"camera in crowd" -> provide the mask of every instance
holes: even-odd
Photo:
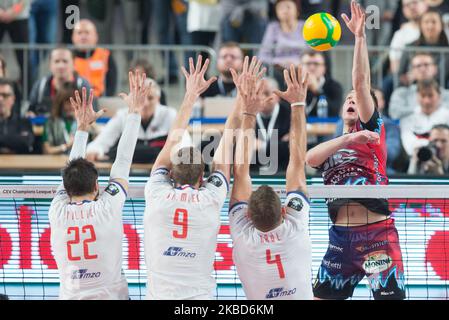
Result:
[[[424,146],[419,149],[417,155],[419,161],[424,162],[431,160],[433,157],[434,156],[438,156],[438,149],[436,145],[434,143],[430,142],[427,146]]]

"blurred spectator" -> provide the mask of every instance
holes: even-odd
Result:
[[[17,116],[20,116],[21,112],[22,100],[22,93],[20,85],[18,81],[13,81],[14,88],[15,102],[12,113]],[[5,59],[0,53],[0,78],[8,78],[7,64]]]
[[[222,15],[221,30],[222,41],[227,42],[231,41],[241,43],[250,43],[259,44],[262,40],[268,21],[268,0],[228,0],[226,1],[221,1],[220,3]]]
[[[190,0],[189,3],[187,23],[187,31],[191,33],[192,41],[192,45],[199,45],[213,47],[216,34],[219,30],[220,26],[220,8],[217,0]],[[200,52],[204,59],[210,56],[205,52]]]
[[[309,73],[309,83],[306,102],[307,102],[306,112],[307,116],[320,117],[337,117],[339,116],[343,98],[343,89],[340,83],[329,77],[326,74],[327,67],[325,58],[323,53],[316,51],[307,51],[302,56],[301,63]]]
[[[138,137],[138,140],[134,155],[134,162],[145,162],[149,163],[154,161],[164,144],[171,126],[176,116],[176,110],[160,104],[160,87],[153,79],[147,79],[152,86],[151,92],[147,98],[141,114],[141,126]],[[118,111],[116,115],[109,121],[95,140],[88,145],[87,150],[87,158],[91,161],[99,160],[114,159],[116,155],[116,147],[121,134],[124,128],[128,110],[125,108]]]
[[[241,70],[243,62],[243,52],[238,43],[232,42],[222,43],[218,52],[217,65],[217,69],[219,73],[217,81],[213,82],[209,88],[200,96],[203,98],[207,97],[222,96],[226,96],[235,97],[237,93],[232,77],[230,70],[232,68],[237,71]]]
[[[179,38],[179,44],[185,45],[189,45],[192,43],[191,34],[187,30],[187,24],[188,0],[172,0],[168,1],[152,0],[152,5],[153,13],[155,18],[157,35],[158,35],[158,43],[162,45],[173,45],[178,43],[175,40],[175,34],[178,34]],[[161,53],[166,65],[166,69],[168,66],[169,78],[169,83],[175,83],[178,81],[179,69],[174,53],[169,53],[169,61],[165,61],[165,53]]]
[[[443,175],[449,173],[449,126],[446,124],[439,124],[441,125],[436,125],[431,129],[429,137],[429,142],[426,146],[420,147],[415,149],[412,157],[410,163],[408,174],[433,175]]]
[[[393,119],[401,119],[413,113],[419,104],[418,102],[417,87],[416,82],[427,80],[437,79],[438,71],[433,55],[425,53],[417,53],[411,60],[409,78],[413,84],[397,88],[393,93],[391,97],[388,113]],[[444,106],[449,106],[449,91],[441,87],[440,89],[442,102]]]
[[[400,156],[402,156],[403,148],[401,140],[401,133],[400,128],[398,123],[393,120],[384,113],[385,107],[385,101],[384,96],[381,90],[373,88],[376,97],[378,101],[378,111],[380,114],[384,123],[385,131],[386,135],[387,155],[387,173],[394,174],[396,170],[397,161],[400,160]],[[343,134],[344,123],[342,119],[339,119],[335,132],[333,139]],[[407,169],[405,167],[404,171]]]
[[[259,55],[260,60],[269,65],[274,67],[274,76],[278,82],[283,91],[285,87],[283,74],[283,70],[293,64],[296,66],[300,64],[300,55],[307,45],[302,35],[302,31],[304,22],[299,20],[299,11],[294,0],[277,0],[275,9],[278,21],[269,23],[263,38],[262,45]]]
[[[43,115],[49,115],[52,107],[52,100],[56,95],[59,90],[66,88],[70,86],[78,88],[86,87],[90,90],[90,85],[88,81],[75,73],[73,54],[69,49],[60,47],[51,51],[50,56],[50,70],[51,74],[42,78],[35,83],[30,94],[30,104],[28,112],[28,116]]]
[[[156,79],[157,79],[156,73],[154,67],[150,62],[149,60],[143,58],[139,58],[134,60],[131,64],[130,71],[133,71],[138,70],[141,72],[146,74],[147,78]],[[163,89],[161,89],[161,93],[160,102],[163,105],[167,105],[166,95]]]
[[[400,29],[394,33],[390,46],[390,51],[389,55],[390,61],[390,68],[393,74],[394,73],[398,72],[403,51],[402,50],[405,46],[419,39],[420,35],[419,22],[420,18],[428,9],[426,2],[423,0],[402,0],[403,15],[404,14],[408,21],[402,25]]]
[[[25,119],[13,114],[12,111],[15,101],[14,86],[12,81],[4,78],[0,78],[0,154],[27,154],[32,152],[33,150],[34,137],[31,124],[28,119]]]
[[[420,25],[420,35],[419,39],[407,46],[428,47],[449,47],[449,43],[448,38],[443,28],[443,23],[441,14],[431,9],[422,15],[419,25]],[[402,56],[400,64],[399,74],[401,75],[401,81],[403,81],[407,84],[409,80],[406,76],[407,70],[410,63],[410,52],[405,52]],[[443,69],[445,80],[447,80],[447,76],[449,69],[449,54],[444,54],[445,62],[444,69]],[[438,67],[440,64],[441,57],[440,53],[432,53]]]
[[[265,99],[271,97],[272,97],[266,105],[262,107],[260,111],[257,115],[256,133],[257,141],[257,154],[267,158],[276,157],[277,155],[278,163],[278,170],[285,171],[287,167],[289,158],[289,142],[290,120],[290,106],[284,102],[281,101],[273,92],[279,88],[277,81],[272,78],[265,78],[263,81],[264,88],[263,93]],[[274,139],[276,137],[277,149],[273,150],[278,154],[274,155],[270,155],[271,147],[271,143],[275,142]],[[258,155],[257,159],[257,166],[267,166],[269,163],[263,163]],[[277,136],[272,136],[275,131]]]
[[[2,0],[0,3],[0,42],[7,31],[13,43],[28,43],[29,39],[28,26],[28,22],[30,11],[30,0]],[[23,50],[15,50],[17,61],[21,71],[20,78],[21,82],[24,78],[25,70],[24,71],[25,63],[25,55]]]
[[[449,37],[449,1],[447,0],[426,0],[427,3],[429,7],[441,13],[441,14],[443,18],[445,29]]]
[[[380,28],[367,28],[366,33],[367,41],[368,45],[379,46],[384,46],[389,44],[391,40],[392,33],[391,32],[392,28],[392,24],[395,12],[398,6],[398,1],[384,0],[360,0],[361,4],[363,7],[368,9],[370,6],[374,6],[378,8],[380,15]]]
[[[72,37],[72,41],[76,48],[74,64],[76,70],[80,76],[88,80],[94,90],[95,97],[108,96],[114,96],[116,92],[117,80],[117,68],[111,53],[108,49],[97,47],[98,41],[98,35],[96,27],[90,20],[85,19],[80,21],[75,25]]]
[[[437,124],[449,124],[449,110],[441,105],[441,93],[439,85],[435,80],[423,80],[418,83],[418,95],[419,109],[415,110],[414,113],[405,118],[401,119],[400,123],[401,131],[401,136],[404,148],[408,155],[412,157],[415,148],[427,144],[427,138],[432,127]]]
[[[58,17],[58,12],[59,0],[32,0],[29,21],[29,40],[30,44],[52,44],[56,42]],[[31,51],[31,58],[32,76],[34,80],[37,76],[38,68],[40,60],[40,51]]]
[[[306,19],[310,16],[316,13],[325,12],[327,12],[336,16],[335,9],[336,11],[336,6],[335,4],[339,2],[337,1],[315,0],[301,0],[299,1],[295,0],[298,6],[301,10],[301,18],[305,20]]]

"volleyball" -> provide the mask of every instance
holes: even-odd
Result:
[[[338,44],[341,37],[341,28],[340,24],[336,18],[329,14],[324,12],[314,14],[307,19],[304,26],[303,31],[303,36],[308,45],[315,50],[320,51],[327,51],[331,49]]]

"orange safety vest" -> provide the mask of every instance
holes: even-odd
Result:
[[[106,76],[109,68],[108,63],[110,52],[109,50],[101,48],[97,48],[91,57],[87,58],[76,57],[74,63],[76,72],[82,77],[89,81],[94,91],[95,98],[101,97],[105,92]]]

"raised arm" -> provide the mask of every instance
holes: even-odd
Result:
[[[373,100],[370,93],[371,87],[370,71],[369,56],[365,31],[365,20],[366,16],[360,5],[354,0],[351,3],[351,18],[350,20],[346,14],[342,14],[342,17],[348,28],[355,36],[355,42],[352,77],[353,85],[355,92],[356,102],[358,106],[360,120],[364,123],[368,123],[374,114],[375,108]]]
[[[214,157],[214,170],[218,170],[222,172],[229,182],[230,178],[230,169],[233,158],[234,137],[235,131],[241,127],[241,117],[243,100],[239,90],[238,89],[246,75],[250,73],[260,79],[262,78],[266,71],[264,67],[261,72],[260,70],[262,62],[255,57],[254,57],[249,65],[249,57],[245,56],[242,72],[240,75],[233,69],[231,69],[231,73],[238,92],[236,102],[233,110],[227,119],[221,140]]]
[[[308,82],[308,73],[303,74],[302,68],[299,66],[296,74],[295,66],[290,65],[290,73],[284,69],[284,76],[287,86],[286,92],[275,91],[276,95],[290,103],[291,107],[291,121],[289,139],[289,147],[290,151],[289,162],[286,173],[286,186],[287,192],[298,191],[306,193],[305,161],[307,145],[307,136],[305,115],[305,111]]]
[[[260,107],[263,102],[262,92],[263,84],[257,76],[250,72],[243,76],[238,85],[238,89],[242,99],[242,116],[241,129],[238,133],[236,146],[234,166],[234,181],[231,196],[230,207],[237,202],[248,201],[252,192],[252,186],[250,174],[250,165],[255,145],[255,136],[256,116]]]
[[[186,79],[186,92],[183,101],[172,126],[165,144],[158,156],[152,168],[152,172],[161,167],[166,168],[170,170],[172,166],[171,157],[172,149],[181,142],[184,133],[188,126],[194,104],[199,97],[217,78],[215,77],[208,80],[204,79],[209,63],[209,59],[206,60],[202,67],[202,56],[199,54],[196,66],[195,66],[192,58],[189,59],[190,68],[189,72],[182,66],[182,71]]]
[[[313,168],[317,168],[321,166],[329,157],[333,155],[339,150],[345,148],[349,145],[357,144],[380,143],[380,137],[378,133],[372,132],[368,130],[364,130],[353,133],[344,135],[339,137],[325,142],[318,145],[307,152],[306,159],[306,163]]]
[[[146,85],[146,75],[136,71],[134,75],[131,71],[129,74],[129,81],[130,93],[128,94],[121,93],[120,95],[124,100],[128,106],[128,114],[122,134],[118,145],[116,158],[112,166],[110,174],[110,180],[120,183],[126,192],[128,189],[128,184],[129,174],[141,124],[141,111],[145,102],[146,97],[149,95],[151,89],[151,85]]]

